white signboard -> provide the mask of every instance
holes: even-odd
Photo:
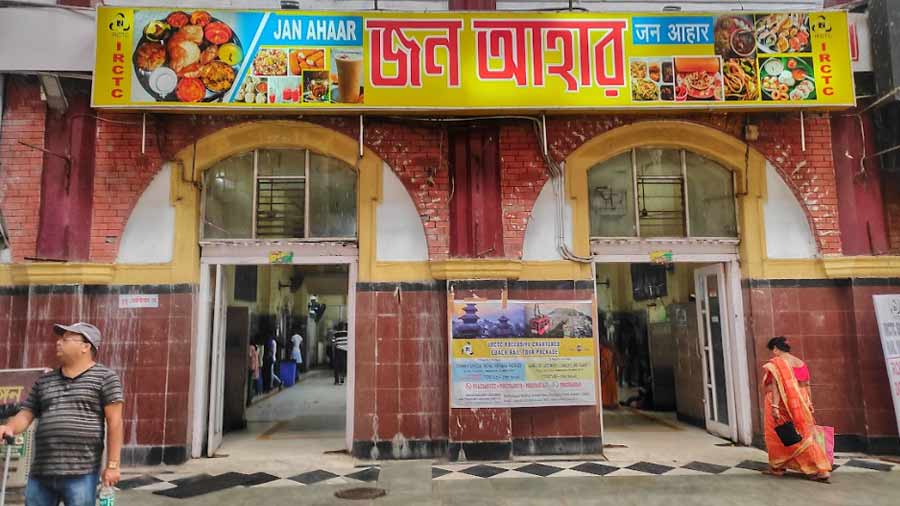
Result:
[[[880,335],[892,394],[896,421],[900,432],[900,295],[874,295],[873,298]]]
[[[854,72],[869,72],[874,71],[871,42],[871,37],[868,22],[868,13],[849,13],[848,18],[850,37],[852,68]]]
[[[123,294],[119,296],[119,308],[159,308],[159,298],[158,294]]]

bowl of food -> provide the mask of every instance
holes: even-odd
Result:
[[[730,47],[735,54],[740,57],[748,57],[753,55],[756,50],[756,42],[754,33],[750,30],[737,30],[731,33]]]

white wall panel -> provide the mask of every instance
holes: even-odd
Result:
[[[768,258],[777,259],[804,259],[815,258],[817,254],[816,242],[811,230],[806,216],[798,200],[772,165],[767,162],[767,189],[768,197],[764,207],[764,217],[767,254]]]
[[[172,261],[175,231],[175,209],[170,205],[171,171],[171,164],[166,164],[149,184],[135,206],[127,223],[120,242],[117,263],[132,264],[166,263]]]
[[[380,261],[426,261],[428,257],[427,243],[422,222],[412,199],[400,180],[388,165],[383,164],[383,201],[376,207],[376,258]]]

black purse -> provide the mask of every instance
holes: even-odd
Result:
[[[802,439],[801,435],[797,431],[793,421],[786,421],[786,422],[775,427],[775,431],[781,442],[786,447],[791,446],[800,442]]]

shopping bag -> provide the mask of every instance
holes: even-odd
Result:
[[[834,427],[830,426],[816,426],[816,440],[827,456],[832,466],[834,465]]]

